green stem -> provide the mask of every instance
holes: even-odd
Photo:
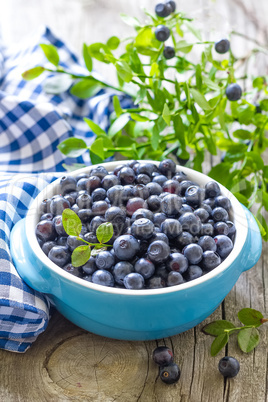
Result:
[[[101,243],[90,243],[85,240],[79,236],[77,236],[77,240],[78,240],[82,241],[90,246],[99,246],[101,245],[103,247],[112,247],[112,245],[105,244]]]
[[[229,334],[235,331],[240,330],[247,328],[256,328],[256,326],[252,325],[245,325],[245,326],[228,329],[226,329],[223,331]]]
[[[151,76],[140,74],[135,75],[140,78],[144,78],[151,79],[157,78],[153,76]],[[176,83],[174,80],[168,79],[162,76],[162,77],[156,77],[159,79],[162,80],[169,82],[173,84],[177,84]]]

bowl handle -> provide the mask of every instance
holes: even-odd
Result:
[[[14,226],[11,232],[10,243],[10,249],[14,264],[19,274],[26,283],[31,287],[43,293],[48,293],[48,288],[47,281],[44,280],[40,274],[37,268],[31,260],[27,252],[28,246],[25,231],[25,218],[18,221]]]
[[[243,205],[242,205],[244,209],[248,223],[248,233],[246,241],[243,250],[243,254],[242,261],[243,271],[246,271],[253,267],[258,261],[261,255],[262,249],[262,240],[259,228],[257,223],[254,217],[250,211]]]

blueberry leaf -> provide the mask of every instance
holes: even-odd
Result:
[[[123,112],[123,110],[122,110],[118,96],[114,96],[113,99],[113,104],[116,115],[118,118]]]
[[[236,327],[230,322],[226,320],[216,320],[206,325],[202,328],[202,332],[206,334],[207,335],[217,336],[225,333],[224,330],[227,329],[232,329]]]
[[[84,42],[83,47],[83,56],[87,70],[90,72],[92,71],[93,65],[92,59],[90,54],[88,50],[88,47]]]
[[[120,39],[118,37],[114,36],[113,36],[109,38],[107,42],[107,46],[112,50],[116,50],[118,47],[120,43]]]
[[[102,87],[102,86],[99,81],[98,81],[92,77],[88,78],[82,79],[72,86],[71,91],[70,89],[71,94],[83,99],[86,99],[91,97],[95,95],[99,92]]]
[[[209,110],[210,111],[212,110],[211,106],[209,104],[204,95],[203,95],[198,91],[192,88],[190,88],[190,92],[193,97],[195,102],[205,111]]]
[[[125,82],[130,82],[133,76],[131,68],[129,66],[126,61],[122,60],[120,60],[116,62],[115,66],[117,70],[117,72],[120,78]]]
[[[112,238],[113,234],[113,227],[112,223],[108,222],[102,224],[97,228],[96,233],[97,238],[100,243],[106,243]]]
[[[63,226],[67,234],[71,236],[79,236],[80,233],[82,229],[82,223],[80,219],[74,211],[68,208],[64,210],[62,214],[62,220]]]
[[[56,66],[57,67],[59,63],[59,55],[57,49],[54,45],[48,44],[40,44],[40,46],[49,62]]]
[[[75,248],[72,254],[71,260],[74,267],[79,267],[85,264],[89,259],[91,254],[91,250],[90,246],[86,245],[85,245]]]
[[[243,352],[248,353],[252,351],[259,343],[260,338],[259,335],[259,331],[255,328],[245,328],[241,330],[240,330],[238,334],[238,343],[240,348]]]
[[[41,66],[38,66],[31,69],[27,70],[24,72],[22,74],[23,79],[27,80],[31,80],[38,77],[39,76],[45,71],[45,68]]]
[[[97,138],[92,144],[90,148],[90,151],[96,155],[102,160],[104,160],[104,149],[103,139],[101,138]]]
[[[220,351],[220,350],[224,348],[224,347],[227,343],[229,339],[229,337],[228,333],[222,333],[216,337],[212,343],[211,348],[211,356],[216,356]]]
[[[108,134],[111,138],[112,137],[125,127],[129,120],[129,114],[125,113],[127,114],[123,114],[115,120],[109,129]]]
[[[92,131],[94,133],[98,136],[99,135],[105,135],[105,136],[107,135],[105,131],[97,124],[90,119],[88,118],[84,118],[84,120],[88,125]]]
[[[250,308],[242,308],[238,313],[238,317],[241,322],[245,325],[247,325],[260,326],[262,323],[263,314],[260,312],[254,309]]]
[[[58,145],[58,149],[65,155],[72,158],[76,158],[82,155],[87,149],[87,145],[84,140],[76,138],[72,137],[74,138],[69,138],[65,140]]]

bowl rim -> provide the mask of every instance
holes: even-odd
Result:
[[[42,250],[37,240],[35,233],[35,227],[38,221],[37,217],[40,203],[45,199],[50,197],[56,193],[61,177],[66,175],[75,177],[82,173],[88,173],[91,169],[99,166],[103,166],[109,171],[122,164],[127,164],[129,160],[119,161],[106,162],[89,166],[70,172],[60,172],[60,177],[45,187],[33,201],[27,213],[25,221],[25,231],[27,240],[36,258],[42,262],[45,266],[65,280],[95,291],[100,291],[106,293],[131,296],[141,295],[150,297],[160,294],[168,294],[189,289],[209,281],[221,274],[234,262],[240,253],[245,243],[248,232],[248,223],[245,211],[242,205],[231,192],[215,180],[204,174],[189,168],[183,166],[177,165],[176,170],[184,172],[192,180],[202,185],[210,181],[216,181],[220,186],[222,195],[227,196],[230,200],[232,205],[231,214],[236,227],[236,236],[233,250],[229,255],[218,267],[198,278],[175,286],[153,289],[129,290],[131,289],[109,287],[92,283],[77,277],[66,272],[51,261]],[[160,162],[149,160],[137,160],[137,162],[144,163],[153,163],[158,166]]]

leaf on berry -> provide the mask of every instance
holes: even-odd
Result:
[[[75,267],[79,267],[85,264],[89,259],[91,254],[91,250],[90,246],[86,245],[85,245],[75,248],[72,254],[71,261],[72,259],[72,265]]]
[[[251,308],[242,308],[238,313],[238,317],[242,324],[243,323],[245,325],[250,325],[259,326],[263,323],[261,321],[263,317],[263,315],[261,312]]]
[[[201,329],[204,334],[209,335],[215,336],[215,337],[221,334],[225,333],[225,329],[231,329],[236,327],[230,322],[226,320],[216,320],[206,325]]]
[[[62,214],[62,220],[63,226],[67,234],[71,236],[79,236],[80,233],[82,229],[82,223],[80,219],[74,211],[68,208],[64,210]]]
[[[56,47],[54,45],[48,44],[40,44],[40,46],[49,62],[56,66],[57,67],[59,63],[60,58]]]
[[[65,140],[58,145],[58,149],[65,155],[72,158],[76,158],[82,155],[87,149],[87,145],[84,140],[76,138],[72,137],[74,138],[69,138]]]
[[[96,233],[97,238],[100,243],[106,243],[112,238],[113,234],[113,227],[112,223],[108,222],[106,222],[102,224],[97,228]]]
[[[260,339],[259,335],[259,331],[255,328],[243,328],[238,334],[238,343],[240,348],[243,352],[248,353],[252,351],[259,343]]]
[[[228,333],[222,333],[216,337],[212,343],[211,348],[211,356],[216,356],[220,351],[220,350],[224,348],[224,347],[227,343],[229,339],[229,337]]]
[[[31,80],[38,77],[39,76],[45,71],[45,68],[41,66],[38,66],[31,69],[27,70],[24,72],[22,74],[23,79],[27,80]]]

